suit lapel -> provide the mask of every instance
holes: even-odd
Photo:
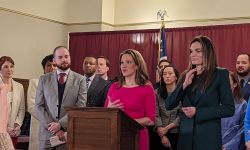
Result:
[[[62,104],[64,101],[68,91],[72,84],[73,78],[73,76],[72,71],[69,71],[69,72],[66,83],[63,95]]]
[[[197,90],[195,94],[194,101],[194,106],[197,106],[200,101],[201,95],[202,97],[202,92],[199,90]]]
[[[51,85],[53,88],[55,94],[57,98],[58,101],[58,84],[56,71],[52,74],[51,79]]]
[[[246,86],[249,86],[250,84],[250,78],[249,78],[246,84]]]
[[[193,106],[197,106],[200,101],[201,95],[202,97],[202,92],[199,90],[195,90],[197,91],[193,91],[196,92],[193,94],[195,95],[191,97],[189,96],[188,97],[189,103]],[[190,94],[194,92],[192,92],[190,87],[188,87],[188,92],[189,94],[188,95],[192,95]]]
[[[99,80],[98,76],[96,74],[92,82],[91,83],[91,84],[88,90],[88,94],[86,95],[92,95],[90,93],[95,89],[96,89],[97,84],[96,84]]]

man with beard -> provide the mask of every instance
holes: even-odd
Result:
[[[83,64],[83,67],[84,75],[86,78],[86,85],[88,89],[87,94],[87,107],[103,107],[105,103],[106,97],[110,84],[110,82],[106,80],[105,80],[98,75],[96,74],[97,66],[97,62],[96,58],[92,57],[85,57]]]
[[[85,77],[70,70],[71,61],[68,49],[63,46],[59,46],[55,48],[53,53],[55,62],[57,67],[56,71],[41,76],[39,82],[36,94],[36,100],[35,104],[37,116],[40,122],[39,136],[39,149],[48,150],[46,149],[66,150],[66,144],[61,145],[51,148],[50,137],[57,135],[61,141],[65,141],[65,134],[64,134],[67,130],[67,114],[64,108],[68,106],[85,107],[87,99],[87,90],[85,81],[86,81]]]
[[[250,96],[250,54],[244,53],[242,53],[238,55],[236,63],[236,69],[239,81],[240,81],[241,89],[242,89],[243,97],[246,101],[248,101]]]

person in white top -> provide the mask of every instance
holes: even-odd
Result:
[[[35,104],[36,90],[38,85],[39,79],[32,79],[29,81],[29,85],[27,95],[27,102],[28,110],[27,110],[31,115],[31,123],[30,130],[29,149],[31,150],[38,150],[39,141],[38,138],[39,120],[38,120],[36,115],[35,112]],[[43,58],[42,62],[41,62],[44,72],[44,74],[55,71],[56,69],[56,65],[54,61],[53,60],[53,54],[50,54]]]
[[[19,83],[13,80],[14,66],[14,62],[12,58],[8,56],[2,56],[0,59],[0,72],[2,76],[3,83],[6,85],[7,91],[7,99],[10,106],[10,110],[7,131],[11,137],[15,148],[17,144],[17,137],[20,135],[21,131],[21,127],[24,119],[25,113],[25,111],[24,90],[22,84]]]

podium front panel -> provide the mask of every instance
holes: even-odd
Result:
[[[68,108],[68,135],[67,133],[68,139],[67,144],[68,150],[128,150],[139,150],[139,130],[141,127],[132,119],[118,109],[114,109],[96,108],[92,109],[88,108],[79,109],[81,108]]]

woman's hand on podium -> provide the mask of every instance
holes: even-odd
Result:
[[[124,106],[123,105],[120,101],[120,99],[115,100],[113,101],[109,95],[108,97],[108,101],[109,99],[108,106],[106,107],[111,108],[119,108],[123,110]]]

